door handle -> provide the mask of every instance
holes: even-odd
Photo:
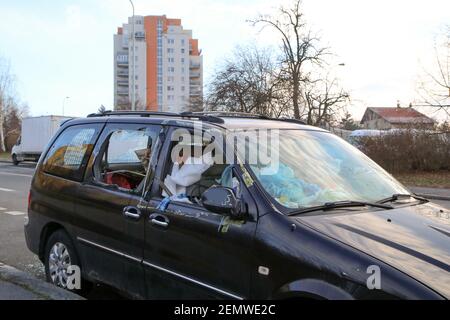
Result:
[[[164,228],[168,228],[169,226],[169,220],[166,216],[159,214],[154,214],[149,217],[149,218],[152,225],[158,226]]]
[[[124,216],[131,219],[135,220],[139,220],[141,217],[141,212],[138,208],[134,207],[126,207],[123,212]]]

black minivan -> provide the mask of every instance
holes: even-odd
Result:
[[[28,221],[25,226],[26,244],[45,264],[47,280],[63,288],[74,289],[68,285],[74,265],[79,268],[84,289],[91,283],[107,284],[136,299],[449,299],[450,292],[450,212],[413,194],[366,156],[342,139],[324,130],[289,119],[279,120],[248,114],[201,113],[106,112],[67,122],[58,131],[39,161],[29,195]]]

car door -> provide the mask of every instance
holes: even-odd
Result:
[[[142,196],[144,192],[142,185],[145,180],[145,166],[138,156],[138,152],[147,149],[154,151],[161,127],[156,125],[109,123],[105,128],[91,158],[84,184],[78,189],[78,198],[75,208],[78,217],[77,221],[78,231],[77,238],[82,258],[83,270],[90,278],[113,286],[135,297],[141,298],[145,297],[144,273],[142,266],[144,238],[144,218],[147,214],[147,205]],[[114,176],[117,171],[118,175]]]
[[[257,217],[256,206],[251,196],[242,182],[241,197],[248,209],[248,217],[240,221],[233,221],[226,216],[214,212],[210,212],[201,206],[178,202],[171,202],[164,212],[156,209],[163,199],[158,184],[153,190],[153,195],[148,208],[148,215],[145,220],[145,238],[144,261],[148,298],[185,299],[210,298],[226,298],[241,299],[249,296],[251,272],[255,272],[252,249]],[[170,164],[170,141],[167,141],[158,162],[166,165]],[[157,173],[163,182],[164,166],[160,166]]]

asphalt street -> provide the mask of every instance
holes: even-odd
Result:
[[[25,242],[23,226],[27,215],[27,199],[35,164],[22,164],[18,167],[5,163],[0,163],[0,261],[8,265],[16,267],[17,269],[25,271],[39,278],[44,279],[44,269],[42,264],[36,256],[30,252],[26,246]]]
[[[23,163],[18,166],[13,166],[12,164],[0,162],[0,261],[21,270],[29,273],[37,278],[44,279],[44,267],[37,257],[28,250],[25,243],[23,227],[27,214],[27,200],[33,173],[36,165],[32,163]],[[120,298],[109,289],[102,287],[98,287],[88,298],[99,299],[115,299]],[[450,210],[450,201],[432,201]]]

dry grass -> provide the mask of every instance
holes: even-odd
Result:
[[[0,152],[0,159],[3,160],[9,160],[11,158],[11,154],[8,152]]]
[[[419,171],[403,173],[393,174],[397,179],[405,185],[409,186],[420,187],[443,188],[450,188],[450,171],[446,170],[437,171],[429,172]]]

